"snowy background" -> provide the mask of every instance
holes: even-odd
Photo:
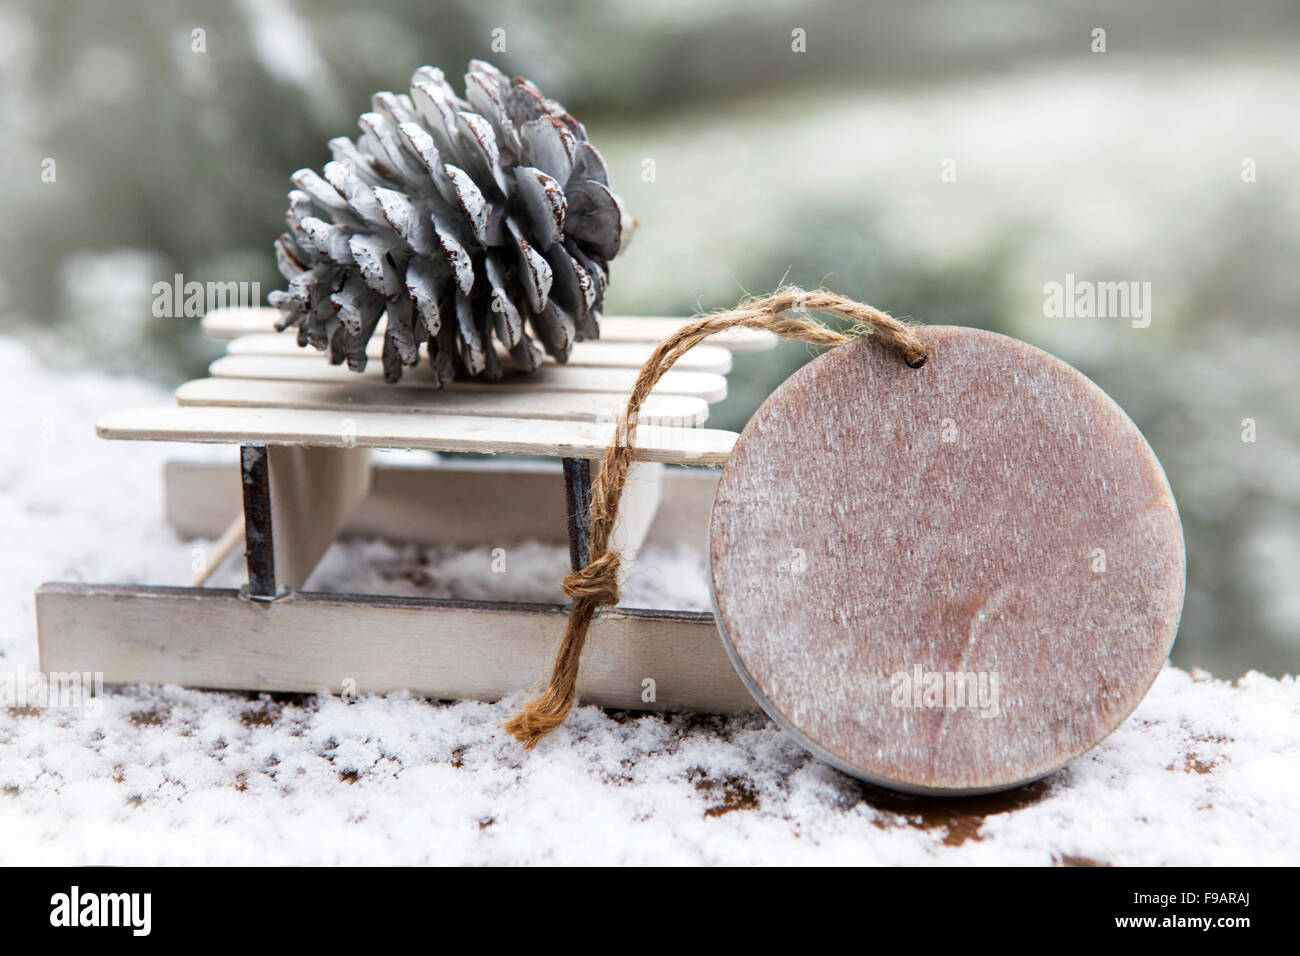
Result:
[[[324,162],[329,137],[350,133],[371,92],[399,85],[423,62],[458,70],[473,55],[534,78],[585,121],[642,228],[613,271],[611,311],[680,315],[789,282],[829,288],[924,322],[980,326],[1020,337],[1080,367],[1130,412],[1162,460],[1179,503],[1188,549],[1188,597],[1173,660],[1135,715],[1111,739],[1046,782],[1000,797],[948,803],[886,795],[813,763],[761,719],[628,716],[585,708],[528,759],[498,729],[513,704],[249,697],[157,688],[113,691],[99,716],[0,706],[0,863],[538,861],[1189,863],[1300,862],[1300,693],[1293,675],[1300,671],[1300,322],[1300,125],[1300,9],[1284,0],[1091,0],[1081,3],[855,0],[612,0],[606,4],[323,0],[0,0],[0,200],[8,224],[0,238],[0,674],[37,667],[32,593],[42,581],[186,583],[197,542],[178,540],[162,519],[161,463],[170,456],[233,456],[232,450],[97,441],[92,422],[108,409],[161,402],[219,352],[192,321],[151,317],[151,286],[160,280],[277,282],[271,251],[291,170]],[[513,551],[504,585],[485,552],[350,541],[330,549],[311,588],[556,601],[567,555],[540,544]],[[1065,277],[1152,282],[1152,326],[1044,317],[1042,287]],[[702,609],[708,604],[702,554],[683,551],[647,554],[627,592],[632,603]],[[792,344],[737,360],[728,397],[710,423],[735,429],[809,351]],[[1107,29],[1107,53],[1090,52],[1094,28]],[[807,53],[791,51],[791,29],[806,30]],[[504,55],[487,48],[498,27],[509,37]],[[57,181],[41,181],[43,160],[57,161]],[[1256,422],[1257,442],[1240,440],[1245,418]],[[238,583],[234,561],[212,583]]]
[[[26,707],[0,708],[0,864],[365,863],[1009,863],[1075,865],[1300,863],[1300,682],[1250,673],[1233,685],[1169,666],[1135,715],[1101,746],[1043,782],[1003,795],[945,802],[895,795],[859,783],[810,758],[762,717],[636,716],[584,707],[530,756],[500,729],[518,701],[438,703],[402,696],[345,701],[336,697],[219,694],[168,687],[122,688],[105,695],[99,715]],[[0,339],[0,403],[22,409],[15,437],[27,453],[0,458],[0,522],[7,539],[0,579],[0,669],[20,672],[37,668],[32,591],[47,580],[184,583],[195,542],[177,539],[160,517],[162,463],[181,447],[96,440],[93,419],[108,409],[168,399],[154,387],[95,374],[53,376],[22,346]],[[332,548],[309,587],[555,600],[568,555],[540,545],[512,552],[509,575],[491,574],[488,549],[413,550],[375,542],[347,542]],[[645,556],[650,576],[629,582],[629,602],[699,608],[707,599],[702,555],[658,552]],[[233,559],[223,579],[236,582],[239,562]]]

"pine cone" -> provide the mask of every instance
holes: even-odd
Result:
[[[384,377],[392,383],[419,360],[421,342],[426,340],[434,378],[439,384],[472,374],[498,380],[505,370],[492,337],[500,341],[511,364],[531,373],[544,358],[533,339],[558,362],[567,360],[574,340],[597,338],[609,263],[627,241],[632,222],[608,184],[607,168],[579,122],[524,78],[510,79],[490,64],[474,59],[466,76],[467,102],[457,96],[438,68],[422,67],[413,75],[409,94],[377,93],[358,123],[363,133],[355,143],[344,136],[330,141],[333,157],[320,176],[308,168],[295,172],[286,217],[290,229],[275,242],[278,265],[289,290],[272,292],[268,301],[283,313],[277,328],[298,328],[298,343],[329,351],[331,361],[361,372],[366,366],[366,344],[386,311],[383,353]]]

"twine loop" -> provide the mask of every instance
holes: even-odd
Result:
[[[911,368],[921,368],[927,359],[925,344],[910,326],[871,306],[822,290],[810,292],[786,287],[765,298],[743,302],[733,309],[714,313],[687,324],[657,346],[638,375],[592,490],[588,565],[568,575],[562,583],[564,593],[573,600],[566,628],[546,689],[506,723],[505,729],[530,749],[565,720],[574,703],[580,659],[590,625],[598,609],[619,601],[618,571],[621,557],[608,549],[628,471],[635,457],[634,440],[640,409],[658,381],[684,353],[713,335],[740,327],[769,331],[779,336],[829,348],[843,345],[869,333]],[[810,320],[785,314],[801,314],[822,310],[848,320],[852,325],[847,335]]]

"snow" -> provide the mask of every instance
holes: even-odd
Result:
[[[527,755],[500,730],[518,697],[499,703],[433,703],[403,695],[344,699],[210,693],[168,686],[109,689],[96,713],[31,707],[0,708],[0,864],[546,863],[1199,864],[1300,863],[1300,685],[1253,673],[1232,684],[1167,666],[1137,713],[1107,741],[1049,780],[1013,794],[945,802],[892,795],[860,784],[811,759],[761,716],[629,715],[583,707],[533,755]],[[177,447],[98,441],[93,419],[111,408],[168,401],[166,394],[132,381],[43,370],[24,347],[0,338],[0,399],[12,411],[0,466],[0,621],[0,673],[20,674],[37,668],[32,592],[44,580],[181,583],[189,576],[194,543],[178,539],[161,519],[161,464]],[[486,549],[417,549],[351,541],[333,548],[311,586],[430,591],[419,569],[448,593],[503,596]],[[633,594],[643,604],[706,605],[703,557],[691,551],[648,554]],[[555,599],[566,559],[561,549],[536,544],[511,552],[510,598]],[[230,449],[185,449],[186,455],[229,455]]]

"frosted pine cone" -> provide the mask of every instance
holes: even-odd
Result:
[[[307,168],[294,173],[286,218],[290,229],[275,242],[278,264],[289,290],[271,293],[270,304],[283,312],[278,328],[298,328],[298,344],[329,350],[331,361],[361,372],[366,366],[366,345],[386,311],[382,367],[390,383],[420,359],[420,342],[426,342],[434,377],[440,384],[467,374],[499,379],[510,364],[532,372],[544,358],[533,339],[558,362],[567,360],[574,340],[597,338],[610,261],[627,241],[632,222],[608,185],[607,167],[579,122],[524,78],[511,80],[490,64],[474,60],[466,77],[466,101],[457,96],[439,69],[421,67],[412,78],[409,94],[378,93],[358,123],[363,132],[356,143],[342,136],[329,143],[334,158],[319,175]]]

